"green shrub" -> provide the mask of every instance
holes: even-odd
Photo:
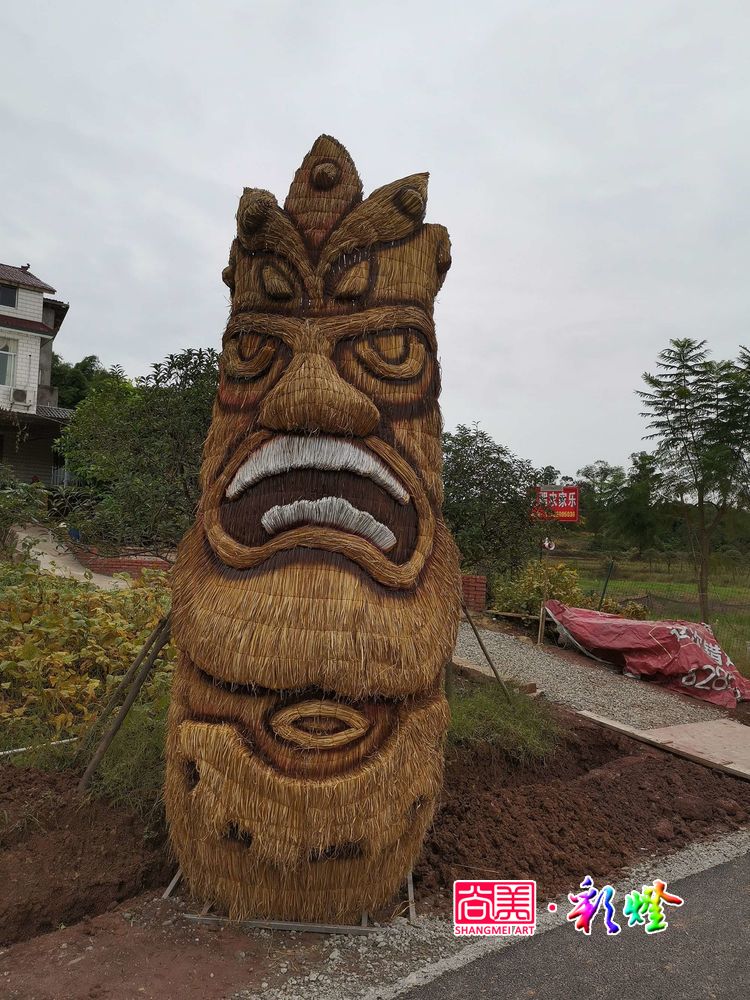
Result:
[[[563,563],[549,563],[545,561],[534,560],[526,564],[518,574],[494,579],[492,591],[494,596],[493,605],[498,610],[519,613],[538,614],[543,600],[555,599],[572,606],[581,606],[584,598],[579,585],[577,570]]]
[[[92,793],[100,796],[139,815],[151,830],[159,829],[164,823],[164,810],[162,792],[164,780],[164,749],[166,737],[166,721],[169,698],[168,677],[162,673],[156,679],[149,691],[134,704],[94,776],[91,787]]]
[[[527,564],[517,575],[496,578],[493,588],[493,606],[495,610],[538,615],[543,600],[556,599],[567,606],[598,609],[600,594],[581,590],[577,569],[563,563],[548,563],[535,560]],[[620,602],[611,597],[606,597],[600,610],[606,613],[617,614],[629,619],[647,619],[649,615],[648,609],[642,604],[632,601]]]
[[[10,530],[12,526],[39,522],[45,519],[47,494],[44,486],[40,483],[29,484],[19,481],[9,466],[0,463],[0,547],[5,549],[10,543]]]

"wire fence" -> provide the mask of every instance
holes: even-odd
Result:
[[[552,558],[575,568],[578,572],[581,590],[597,604],[602,595],[622,605],[632,602],[641,605],[648,619],[676,619],[697,622],[702,620],[694,563],[685,557],[660,554],[658,558],[625,559],[582,550],[557,550]],[[709,583],[709,622],[721,645],[734,662],[745,669],[750,668],[750,571],[746,564],[728,562],[717,556],[712,564]]]

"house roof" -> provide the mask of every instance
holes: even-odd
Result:
[[[75,410],[57,406],[37,406],[37,415],[50,419],[63,422],[69,420],[72,416]]]
[[[54,336],[56,329],[41,322],[29,320],[18,317],[13,317],[0,314],[0,328],[42,334],[49,337]]]
[[[39,405],[35,413],[18,410],[12,410],[5,407],[0,407],[0,425],[32,424],[48,424],[52,422],[59,424],[67,422],[75,412],[71,409],[54,406],[43,406]]]
[[[0,283],[7,283],[44,292],[55,294],[56,290],[31,273],[27,268],[14,266],[0,263]]]

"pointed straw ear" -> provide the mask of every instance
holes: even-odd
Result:
[[[344,146],[330,136],[321,135],[306,156],[296,173],[285,202],[284,208],[315,255],[326,238],[340,220],[362,197],[362,183],[353,161]]]
[[[437,288],[439,290],[444,282],[446,274],[450,268],[452,263],[450,238],[447,229],[441,225],[429,225],[427,228],[434,231],[437,238],[437,257],[436,264],[438,280]]]
[[[310,263],[308,253],[300,236],[289,218],[280,208],[273,194],[263,189],[245,188],[237,211],[237,238],[233,245],[233,254],[230,258],[230,267],[235,271],[237,245],[250,254],[268,253],[283,257],[297,270],[309,292],[315,287],[315,279]]]
[[[412,235],[420,228],[426,211],[428,174],[422,173],[397,180],[374,191],[363,203],[352,210],[332,233],[321,254],[318,273],[323,274],[342,254],[369,249],[373,245],[403,239]]]

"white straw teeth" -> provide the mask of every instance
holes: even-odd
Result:
[[[332,526],[367,539],[383,551],[388,551],[396,545],[396,538],[392,531],[369,513],[356,508],[344,498],[336,497],[327,497],[315,500],[301,499],[288,504],[274,506],[261,517],[261,524],[269,535],[273,535],[300,523]]]
[[[234,476],[226,491],[226,499],[233,500],[247,488],[268,477],[298,469],[308,468],[321,470],[350,472],[370,479],[382,488],[398,502],[405,505],[409,502],[409,494],[381,460],[370,449],[356,446],[346,439],[331,437],[281,436],[274,438],[251,454]]]

